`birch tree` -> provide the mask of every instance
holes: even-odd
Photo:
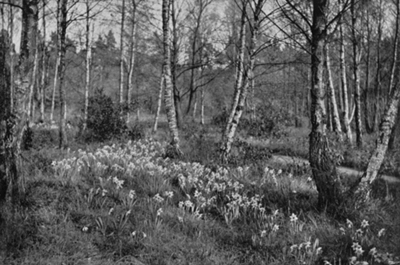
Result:
[[[169,23],[170,19],[170,0],[163,0],[162,5],[162,17],[163,39],[163,56],[164,54],[163,67],[164,81],[165,93],[164,98],[167,115],[169,131],[172,139],[170,144],[171,156],[180,156],[182,153],[180,149],[180,143],[178,130],[177,125],[176,115],[174,103],[173,98],[173,91],[171,76],[170,35]]]
[[[322,66],[323,58],[323,46],[327,36],[326,34],[328,22],[327,16],[329,11],[329,0],[313,0],[313,15],[311,27],[311,32],[312,36],[311,43],[311,106],[310,112],[311,118],[311,132],[309,138],[309,156],[310,166],[312,170],[314,180],[316,184],[318,192],[318,206],[322,211],[323,209],[334,210],[340,204],[341,196],[335,162],[330,154],[329,145],[329,141],[326,134],[326,111],[324,103],[325,92],[325,88],[322,82],[323,78],[323,70]]]
[[[86,130],[87,126],[88,117],[89,97],[89,93],[91,82],[91,73],[92,55],[91,34],[91,28],[90,30],[91,25],[90,10],[90,0],[86,0],[86,72],[85,85],[84,96],[85,94],[84,102],[85,100],[84,107],[84,111],[83,130]]]
[[[350,144],[352,144],[353,140],[352,134],[351,125],[349,114],[349,104],[348,91],[347,74],[345,56],[345,41],[344,36],[343,21],[342,17],[339,17],[339,37],[340,41],[339,46],[339,67],[341,87],[343,99],[342,98],[343,106],[343,116],[344,130],[346,134],[347,139]],[[344,7],[344,0],[338,0],[342,10]]]
[[[40,93],[39,91],[40,99],[40,121],[44,121],[45,117],[45,95],[47,67],[46,59],[47,57],[46,36],[47,36],[46,31],[46,0],[42,0],[42,30],[41,51],[41,67],[40,88]]]
[[[66,137],[66,111],[65,90],[64,86],[65,70],[66,41],[66,34],[68,23],[67,18],[68,10],[67,6],[68,4],[68,0],[60,0],[58,13],[60,12],[59,16],[58,31],[59,35],[58,36],[58,46],[59,48],[58,53],[59,63],[58,67],[59,93],[60,108],[59,127],[59,148],[65,148],[68,144],[68,140]]]
[[[330,58],[329,50],[329,45],[327,42],[324,47],[324,55],[325,57],[324,64],[326,71],[327,79],[328,94],[331,112],[332,114],[332,119],[333,131],[337,133],[339,135],[339,139],[342,140],[342,133],[341,124],[339,116],[338,106],[337,106],[335,89],[332,76]]]
[[[128,80],[127,103],[127,122],[129,122],[130,118],[131,107],[132,101],[132,95],[134,86],[133,83],[134,72],[135,60],[135,55],[136,51],[135,46],[136,48],[138,40],[137,31],[137,13],[138,5],[139,5],[141,1],[133,0],[131,2],[132,6],[131,17],[130,47],[130,58],[129,63]],[[137,115],[137,119],[139,119],[139,115]]]
[[[351,29],[352,39],[353,61],[353,78],[355,109],[356,136],[357,147],[362,147],[362,129],[361,108],[361,95],[359,65],[360,58],[359,47],[359,39],[356,33],[356,25],[357,21],[356,8],[355,0],[351,0]]]
[[[22,1],[22,6],[18,6],[22,9],[22,24],[21,33],[20,56],[16,76],[17,85],[12,90],[10,85],[12,81],[10,77],[10,42],[8,33],[4,30],[0,32],[0,100],[2,104],[0,111],[0,148],[1,150],[0,163],[5,172],[0,170],[0,202],[10,197],[13,202],[17,198],[20,191],[24,187],[20,172],[21,170],[20,153],[23,136],[27,128],[28,116],[27,106],[29,94],[29,85],[35,53],[36,45],[37,24],[38,0]]]
[[[153,130],[154,134],[157,131],[159,119],[160,114],[161,110],[162,102],[163,89],[164,81],[164,75],[163,70],[161,70],[161,74],[159,87],[159,91],[157,99],[157,107],[154,121]]]
[[[249,25],[250,29],[249,58],[248,70],[244,72],[244,79],[242,82],[241,87],[238,87],[238,91],[235,91],[235,97],[234,99],[233,106],[227,125],[225,132],[222,137],[221,147],[220,148],[222,161],[227,161],[228,157],[238,124],[244,109],[248,92],[249,84],[254,77],[254,69],[257,52],[257,48],[256,43],[263,18],[261,17],[263,8],[267,0],[255,0],[257,1],[252,1],[250,5],[252,10],[253,20]],[[242,12],[241,33],[241,43],[243,40],[245,31],[244,29],[245,25],[242,24],[246,15],[246,10],[248,2],[247,0],[242,0],[241,3]],[[240,54],[243,51],[239,51]],[[240,95],[236,95],[237,92]],[[238,75],[240,75],[239,71]]]
[[[125,0],[122,0],[121,20],[120,37],[120,62],[119,91],[120,115],[122,119],[123,110],[124,96],[124,75],[125,71],[124,46],[124,37],[125,17]]]

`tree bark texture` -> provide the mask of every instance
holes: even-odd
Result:
[[[10,64],[11,58],[9,34],[4,30],[0,34],[0,100],[1,104],[0,113],[0,201],[10,198],[12,202],[15,202],[20,191],[24,189],[24,180],[21,175],[20,170],[21,167],[20,154],[23,136],[27,127],[28,118],[26,106],[29,95],[29,84],[36,46],[38,0],[22,1],[22,21],[20,55],[19,62],[17,66],[17,85],[11,88],[11,73]]]
[[[177,19],[176,8],[175,4],[176,4],[175,0],[171,0],[170,7],[171,5],[171,18],[173,34],[172,39],[172,47],[171,70],[171,75],[173,90],[173,96],[176,115],[177,125],[179,129],[183,124],[183,116],[181,106],[181,92],[176,83],[177,81],[177,75],[178,57],[179,51],[178,38]]]
[[[69,0],[61,0],[59,12],[60,12],[60,17],[58,26],[59,28],[59,34],[58,38],[59,44],[59,63],[58,67],[59,91],[60,110],[59,125],[59,148],[65,148],[68,144],[66,133],[66,104],[64,83],[65,73],[65,66],[66,44],[67,17],[68,12],[67,5]]]
[[[391,133],[392,133],[398,113],[400,97],[400,90],[398,87],[394,90],[393,90],[379,127],[379,132],[377,140],[377,145],[370,158],[368,163],[367,168],[361,180],[362,181],[358,188],[357,193],[361,194],[360,198],[364,201],[368,200],[370,197],[371,188],[371,184],[377,179],[379,170],[380,169],[384,159],[387,151]]]
[[[168,124],[171,137],[171,141],[170,145],[173,155],[181,155],[179,135],[177,125],[176,115],[174,102],[173,97],[173,89],[171,75],[171,71],[170,40],[169,22],[170,18],[170,0],[163,0],[162,5],[163,36],[164,58],[163,67],[164,81],[165,93],[164,97],[167,114]]]
[[[0,204],[5,200],[9,185],[12,185],[12,181],[18,179],[18,176],[16,167],[17,163],[14,148],[15,148],[14,139],[14,129],[16,121],[12,114],[13,114],[13,97],[11,91],[11,82],[10,67],[9,63],[10,59],[10,45],[8,32],[3,29],[0,33],[0,105],[2,106],[0,109],[0,180]]]
[[[122,12],[121,19],[120,40],[120,63],[119,90],[119,94],[120,114],[120,118],[122,118],[123,113],[124,93],[124,70],[125,72],[124,66],[125,62],[124,57],[124,36],[125,16],[125,0],[122,0]]]
[[[136,30],[136,11],[137,7],[135,1],[136,0],[133,0],[132,3],[133,7],[132,16],[131,34],[130,53],[130,60],[129,65],[128,80],[127,111],[127,123],[129,122],[130,118],[131,107],[132,103],[133,83],[135,60],[135,46],[137,41]]]
[[[323,78],[323,69],[322,65],[323,55],[323,47],[326,36],[327,15],[329,4],[329,0],[313,0],[313,21],[311,30],[312,34],[311,47],[311,73],[312,77],[311,82],[311,129],[309,145],[309,158],[314,180],[316,184],[318,192],[318,207],[322,210],[334,211],[340,203],[341,194],[338,181],[335,163],[330,152],[328,139],[326,135],[326,112],[324,104],[325,90],[322,82]]]
[[[238,56],[237,60],[236,77],[234,89],[234,94],[231,107],[230,113],[225,130],[223,137],[227,137],[229,128],[233,118],[235,109],[236,109],[239,99],[240,92],[243,85],[244,69],[245,46],[246,44],[246,8],[244,5],[242,10],[239,38]]]
[[[340,70],[340,74],[341,86],[343,98],[343,114],[344,128],[346,135],[347,139],[351,145],[353,143],[353,139],[352,135],[351,124],[349,117],[349,108],[348,89],[346,69],[345,54],[345,48],[343,28],[343,22],[339,21],[340,25],[339,26],[340,42],[339,47],[340,59],[339,64]]]
[[[90,15],[90,1],[86,0],[86,76],[85,80],[84,101],[84,113],[83,126],[83,130],[86,130],[87,126],[88,117],[89,97],[89,92],[91,84],[91,75],[92,53],[91,36],[91,32],[90,28],[91,26]]]
[[[358,148],[362,147],[362,130],[361,107],[360,77],[359,70],[359,44],[358,37],[356,34],[356,25],[357,20],[355,10],[355,0],[352,0],[351,7],[352,23],[351,32],[352,30],[353,65],[354,98],[355,104],[355,112],[356,134],[356,140]]]
[[[41,42],[41,69],[40,90],[40,121],[44,122],[45,116],[44,118],[45,112],[45,95],[46,81],[47,65],[46,60],[47,56],[46,39],[46,13],[45,15],[46,7],[46,0],[42,0],[42,33],[43,36]]]
[[[342,139],[342,131],[339,114],[336,98],[336,95],[332,76],[330,60],[329,48],[329,44],[327,42],[324,47],[325,59],[324,61],[327,77],[328,94],[330,99],[329,101],[332,115],[332,123],[333,131],[337,133],[341,141]]]
[[[237,63],[236,73],[236,77],[234,89],[234,94],[231,107],[225,129],[222,136],[221,143],[221,158],[223,161],[227,161],[230,151],[237,125],[238,124],[234,124],[234,116],[237,111],[243,111],[243,105],[240,109],[238,107],[241,95],[246,96],[247,92],[246,90],[243,94],[246,84],[243,80],[244,76],[244,61],[246,41],[246,12],[247,2],[243,2],[239,37],[239,43]]]
[[[250,58],[249,59],[249,65],[246,73],[245,73],[243,82],[241,88],[239,89],[240,93],[238,99],[237,106],[233,109],[231,114],[232,118],[231,122],[228,121],[227,128],[225,134],[222,139],[221,152],[221,157],[222,161],[227,161],[231,148],[236,131],[238,125],[244,109],[248,92],[248,89],[251,81],[254,77],[254,69],[256,56],[257,54],[256,43],[260,26],[260,15],[263,7],[265,3],[265,0],[258,0],[254,9],[254,21],[252,26],[250,26],[251,35],[249,49]],[[242,12],[246,12],[246,3],[244,3],[242,7],[243,8]],[[241,29],[241,34],[245,31]]]
[[[164,81],[164,74],[162,69],[160,80],[159,92],[157,100],[157,107],[156,112],[153,129],[153,132],[156,132],[158,127],[159,118],[162,104],[163,87]]]

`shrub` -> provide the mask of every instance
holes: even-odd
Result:
[[[126,126],[124,120],[120,118],[119,107],[117,104],[114,104],[111,98],[101,93],[94,96],[89,98],[88,115],[87,125],[86,140],[91,140],[102,141],[121,136],[122,132],[126,131]]]
[[[239,126],[240,130],[244,130],[251,136],[268,138],[272,136],[278,138],[280,138],[285,135],[284,128],[288,126],[294,126],[296,118],[292,113],[285,109],[279,106],[275,106],[272,102],[258,107],[256,111],[256,115],[255,119],[244,118],[240,121]]]
[[[229,114],[228,110],[225,108],[224,107],[223,111],[212,117],[211,124],[221,128],[224,128],[228,120]]]

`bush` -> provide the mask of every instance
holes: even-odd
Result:
[[[212,117],[211,124],[221,128],[223,128],[225,127],[228,120],[229,114],[228,110],[225,107],[221,112],[216,115]]]
[[[120,118],[119,104],[114,104],[111,98],[101,93],[94,96],[89,98],[88,114],[87,127],[87,131],[85,135],[86,140],[104,141],[112,138],[119,137],[126,131],[126,126],[124,120]]]
[[[247,131],[248,135],[251,136],[265,138],[273,137],[280,138],[285,135],[286,132],[283,130],[288,126],[294,126],[296,118],[293,114],[279,106],[275,106],[272,102],[258,107],[256,111],[256,118],[254,119],[243,118],[239,124],[239,129]]]

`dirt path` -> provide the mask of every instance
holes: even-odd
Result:
[[[269,161],[269,162],[273,164],[282,164],[280,165],[294,164],[300,166],[309,166],[308,160],[302,158],[280,155],[273,155]],[[350,177],[358,177],[362,176],[363,172],[352,168],[339,166],[337,169],[340,174],[349,176]],[[252,138],[248,139],[243,138],[241,139],[251,145],[264,146],[262,147],[268,148],[270,144],[268,141],[264,141]],[[400,183],[400,178],[394,176],[384,175],[378,175],[383,179],[389,183]]]
[[[272,155],[271,159],[268,162],[273,163],[285,165],[289,164],[301,166],[309,166],[309,162],[305,159],[301,158],[285,156],[281,155]],[[339,166],[337,169],[340,174],[346,175],[352,177],[361,177],[363,173],[363,172],[358,170],[346,167]],[[380,175],[380,177],[389,183],[400,183],[400,179],[394,176],[384,175]]]

